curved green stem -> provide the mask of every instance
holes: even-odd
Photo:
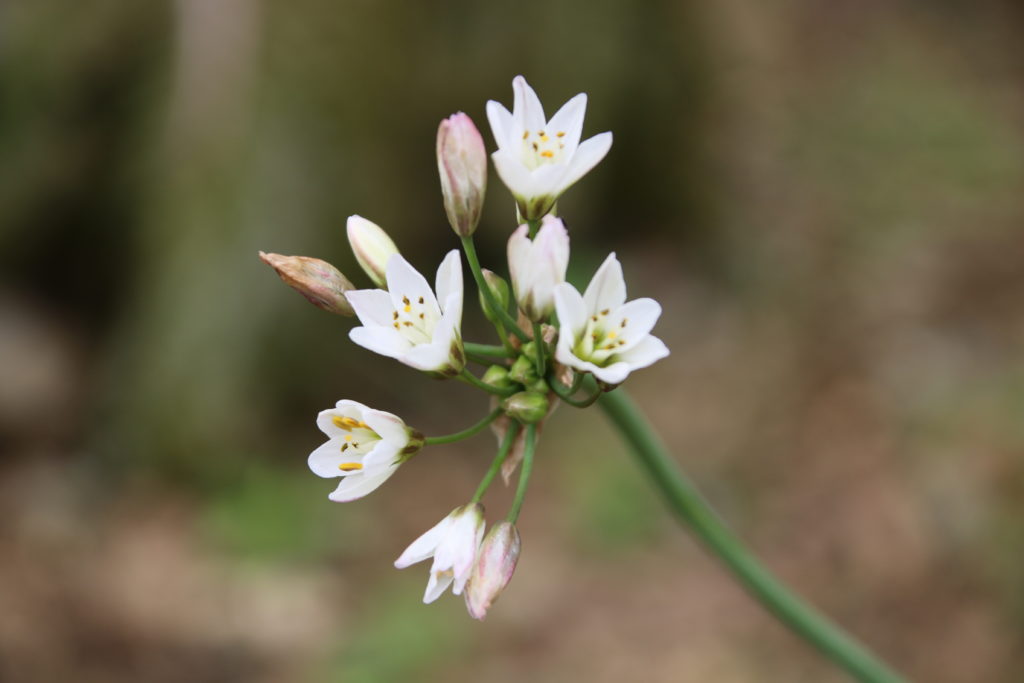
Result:
[[[493,345],[464,342],[463,347],[467,354],[475,355],[481,357],[490,357],[500,361],[516,355],[508,351],[501,346]]]
[[[434,445],[450,443],[462,440],[473,436],[485,428],[492,422],[503,412],[499,406],[477,423],[468,428],[458,432],[446,435],[425,437],[424,441],[425,445]]]
[[[476,252],[474,243],[471,236],[465,236],[460,239],[476,283],[490,309],[494,311],[511,332],[524,342],[530,341],[528,337],[518,326],[516,322],[509,314],[496,300],[490,288],[485,282]]]
[[[524,501],[529,479],[532,469],[534,457],[536,434],[536,425],[531,424],[526,426],[526,438],[524,448],[524,456],[521,466],[518,484],[512,506],[507,516],[507,522],[516,523]]]
[[[583,399],[576,399],[572,396],[579,387],[580,382],[578,374],[571,387],[566,387],[553,376],[547,377],[548,385],[563,402],[578,408],[584,408],[588,407],[598,400],[603,393],[599,387],[595,387],[593,393],[589,396]],[[593,381],[589,384],[593,385]]]
[[[775,616],[859,681],[867,683],[905,683],[904,679],[834,623],[793,593],[765,568],[721,520],[682,473],[652,428],[625,393],[620,389],[603,395],[598,403],[625,440],[631,447],[677,517],[701,539],[712,554],[719,558],[754,597]]]
[[[479,502],[489,487],[511,449],[513,443],[521,428],[520,423],[512,420],[498,451],[490,467],[481,482],[471,501],[473,503]]]
[[[499,388],[486,383],[464,368],[460,374],[456,378],[466,383],[481,389],[489,393],[505,397],[509,396],[520,390],[515,387],[504,389]]]

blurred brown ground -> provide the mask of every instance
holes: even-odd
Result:
[[[307,306],[256,259],[257,249],[320,256],[358,275],[343,238],[344,217],[357,212],[385,225],[414,263],[427,272],[456,243],[443,218],[432,150],[437,121],[462,108],[486,131],[484,101],[511,102],[511,76],[524,73],[551,110],[580,90],[591,95],[585,134],[614,130],[611,155],[559,204],[574,239],[571,280],[582,285],[609,249],[620,253],[633,296],[654,296],[666,309],[657,330],[674,354],[628,382],[688,472],[773,570],[915,680],[943,683],[1018,682],[1024,674],[1024,78],[1024,12],[1012,1],[713,2],[397,3],[243,0],[76,4],[41,0],[0,5],[0,681],[605,681],[826,682],[846,679],[764,613],[668,517],[598,413],[561,408],[546,430],[521,526],[525,552],[511,587],[484,624],[470,621],[457,598],[420,605],[426,567],[397,572],[390,564],[410,540],[471,494],[493,450],[488,437],[429,451],[366,500],[343,506],[326,501],[331,485],[306,471],[305,455],[319,443],[313,415],[343,396],[396,412],[428,433],[454,432],[485,409],[467,387],[431,381],[347,342],[348,323]],[[494,176],[478,241],[486,264],[499,269],[513,211]],[[468,307],[466,337],[487,342],[478,312]],[[492,519],[502,515],[510,495],[500,490],[487,500]]]

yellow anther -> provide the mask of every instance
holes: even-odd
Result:
[[[529,134],[529,132],[528,131],[524,131],[522,140],[526,140],[528,138]]]
[[[606,337],[609,339],[614,339],[619,335],[614,330],[607,332]]]
[[[410,313],[411,311],[411,306],[412,305],[406,304],[403,309],[405,313]]]
[[[547,134],[542,132],[540,135],[540,138],[542,142],[548,142],[549,138]]]
[[[606,308],[600,312],[600,315],[605,316],[609,314],[610,311],[611,310]]]
[[[360,463],[352,462],[342,463],[338,465],[339,470],[346,472],[362,470],[364,466]]]
[[[564,131],[560,131],[556,133],[557,137],[561,138],[565,136],[566,133]]]
[[[542,152],[541,151],[540,156],[547,158],[551,158],[555,155],[554,154],[551,150],[546,150]]]
[[[348,442],[352,441],[353,437],[352,434],[346,434],[344,437],[344,439],[347,443]]]
[[[349,417],[344,417],[334,416],[331,421],[338,427],[347,431],[353,428],[363,426],[364,428],[366,424]]]

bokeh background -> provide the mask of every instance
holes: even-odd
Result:
[[[308,473],[304,458],[321,440],[312,418],[342,396],[398,413],[428,433],[456,431],[484,412],[478,393],[460,384],[431,381],[347,342],[348,321],[311,308],[256,259],[257,249],[323,257],[365,285],[342,234],[346,215],[360,213],[385,226],[414,263],[427,272],[456,244],[443,215],[433,151],[437,121],[458,109],[472,115],[493,147],[483,112],[487,98],[511,104],[511,78],[523,72],[552,111],[577,91],[591,95],[585,135],[614,130],[613,151],[559,206],[574,237],[571,280],[583,285],[608,250],[620,253],[633,296],[656,296],[665,311],[657,330],[674,355],[628,382],[691,476],[775,571],[915,680],[940,682],[1019,681],[1024,673],[1024,55],[1024,12],[1015,0],[703,1],[430,2],[186,0],[142,2],[0,2],[0,680],[13,682],[582,681],[830,682],[846,680],[763,612],[672,522],[598,412],[561,408],[545,432],[521,527],[525,552],[512,585],[484,624],[471,621],[458,598],[421,605],[426,566],[396,572],[390,564],[410,540],[470,495],[494,450],[490,436],[425,452],[370,498],[344,506],[326,500],[331,484]],[[486,264],[501,271],[512,203],[493,174],[478,244]],[[469,308],[466,337],[488,342],[478,311]],[[499,487],[488,499],[491,519],[502,516],[510,496]]]

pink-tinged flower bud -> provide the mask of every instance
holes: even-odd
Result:
[[[469,116],[459,112],[442,121],[438,129],[437,142],[437,160],[445,209],[452,228],[459,236],[470,236],[475,230],[480,218],[486,188],[487,172],[487,155],[482,137]]]
[[[267,253],[260,251],[259,255],[262,261],[271,266],[285,283],[300,293],[309,301],[320,308],[329,312],[346,316],[354,316],[354,311],[343,293],[354,289],[354,285],[336,268],[331,264],[319,259],[301,256],[288,256],[272,253]]]
[[[399,253],[397,247],[384,230],[374,223],[355,214],[347,219],[347,235],[350,245],[359,264],[374,283],[380,288],[386,288],[386,269],[388,261],[392,255]]]
[[[481,620],[485,617],[488,610],[498,598],[511,579],[518,561],[521,545],[520,536],[515,526],[507,521],[502,521],[491,528],[481,544],[477,559],[465,590],[465,598],[468,612],[473,618]]]

